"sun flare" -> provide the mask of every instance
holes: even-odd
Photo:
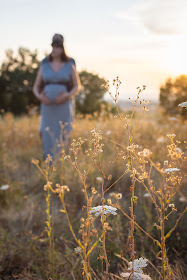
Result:
[[[187,36],[185,37],[184,37],[179,40],[173,41],[171,45],[170,45],[166,55],[167,55],[167,62],[169,69],[174,73],[172,74],[178,75],[183,74],[187,74],[187,58],[186,54],[187,44]]]

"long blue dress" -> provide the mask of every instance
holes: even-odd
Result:
[[[42,134],[42,141],[44,153],[44,159],[46,159],[48,154],[52,156],[53,160],[57,157],[61,149],[62,143],[64,143],[66,139],[69,135],[72,129],[72,124],[74,117],[74,98],[70,99],[62,104],[55,104],[55,100],[58,96],[60,92],[65,91],[67,92],[71,80],[72,66],[76,62],[72,58],[64,64],[58,72],[54,71],[48,58],[48,56],[42,60],[41,65],[42,75],[44,83],[44,90],[51,103],[50,105],[41,104],[41,117],[40,130]]]

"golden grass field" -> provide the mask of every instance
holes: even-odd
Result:
[[[134,129],[129,140],[129,132],[123,121],[104,110],[99,115],[91,116],[76,116],[72,138],[76,140],[70,152],[71,161],[65,154],[56,162],[54,168],[43,163],[41,141],[39,135],[39,116],[35,114],[15,118],[9,113],[0,116],[0,186],[9,186],[0,190],[0,201],[1,205],[0,218],[0,279],[74,279],[125,279],[120,274],[127,272],[127,261],[143,257],[150,261],[144,273],[154,279],[179,279],[184,280],[186,271],[185,263],[186,259],[185,248],[187,227],[185,223],[185,215],[180,216],[185,210],[185,187],[187,180],[184,175],[185,169],[187,122],[179,116],[175,120],[163,114],[159,106],[141,116],[141,109],[136,110],[128,124]],[[96,205],[110,204],[118,209],[116,215],[105,215],[101,212],[101,219],[90,214],[91,209]],[[162,183],[163,177],[159,170],[166,168],[179,168],[179,172],[166,175],[164,183],[168,188],[163,187]],[[162,231],[158,226],[164,226],[164,233],[169,232],[178,222],[169,239],[163,240]],[[54,188],[56,184],[69,186],[70,191],[64,194],[64,188],[61,193]],[[44,170],[44,177],[32,160],[39,160],[38,166]],[[67,213],[76,236],[77,240],[73,236],[67,217]],[[144,149],[151,151],[148,157],[141,154]],[[130,111],[120,113],[121,118],[132,113]],[[159,246],[153,240],[160,240],[161,252],[159,256]],[[77,247],[81,248],[82,253],[74,251]],[[146,234],[135,224],[137,223],[148,234]],[[157,211],[162,218],[161,222],[157,215]],[[130,279],[151,279],[134,277]],[[51,204],[47,206],[46,197]],[[148,193],[152,191],[152,199]],[[65,210],[61,202],[66,204]],[[134,127],[140,117],[140,122]],[[116,199],[118,193],[121,199]],[[129,167],[129,172],[124,173]],[[81,146],[81,138],[84,142]],[[158,195],[155,200],[157,207],[153,200]],[[145,176],[146,170],[149,174]],[[78,239],[81,245],[77,244]]]

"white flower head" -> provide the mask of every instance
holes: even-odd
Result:
[[[142,258],[136,259],[134,261],[134,269],[137,273],[138,272],[142,273],[142,268],[145,268],[147,265],[147,261],[149,261],[145,258],[144,258],[140,257]],[[129,262],[129,266],[128,270],[132,270],[132,262]]]
[[[111,133],[111,131],[109,129],[107,132],[106,130],[106,135],[110,135]]]
[[[180,171],[180,169],[176,168],[167,168],[169,169],[165,169],[164,172],[165,173],[170,173],[178,171]]]
[[[165,160],[164,163],[165,166],[169,165],[168,164],[168,160]]]
[[[166,142],[166,139],[162,136],[161,136],[157,139],[157,143],[162,143]]]
[[[179,200],[181,202],[185,202],[185,199],[182,197],[180,197]]]
[[[134,272],[133,276],[132,274],[131,272],[125,273],[121,273],[121,276],[125,278],[130,277],[128,276],[132,276],[130,279],[135,280],[151,280],[150,276],[146,275],[143,274],[143,270],[141,270],[147,266],[147,262],[148,260],[144,258],[140,257],[142,258],[136,259],[134,261]],[[129,262],[129,265],[128,270],[131,271],[132,271],[132,262]]]
[[[142,196],[146,197],[150,197],[149,193],[146,193]]]
[[[168,206],[172,208],[174,208],[174,204],[169,204]]]
[[[127,147],[128,152],[129,151],[131,151],[132,149],[132,151],[136,148],[138,148],[138,145],[133,144]]]
[[[187,107],[187,101],[185,102],[183,102],[178,105],[178,106],[183,107]]]
[[[169,120],[172,121],[177,121],[177,118],[175,117],[170,117]]]
[[[9,186],[7,183],[6,185],[2,185],[0,188],[0,190],[6,190],[10,187]]]
[[[147,157],[151,155],[152,153],[150,150],[145,148],[142,152],[138,152],[139,157],[140,156]]]
[[[121,193],[117,193],[113,192],[109,194],[109,196],[114,197],[119,200],[120,199],[122,199],[122,194]]]
[[[76,247],[75,249],[74,247],[75,253],[80,253],[82,251],[81,247]]]
[[[121,193],[117,193],[116,195],[116,199],[120,200],[121,198],[122,200],[122,194]]]
[[[102,211],[104,215],[110,214],[114,215],[118,214],[116,212],[117,210],[118,209],[112,206],[104,205],[103,206],[101,205],[94,207],[91,208],[90,213],[92,213],[96,215],[94,216],[98,216],[102,214]]]
[[[175,151],[180,154],[182,153],[182,150],[178,147],[177,148],[176,146]]]
[[[97,181],[102,182],[103,180],[103,178],[101,177],[96,177]]]

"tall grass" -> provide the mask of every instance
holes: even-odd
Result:
[[[100,115],[81,117],[76,119],[70,150],[68,154],[62,149],[61,158],[52,164],[49,156],[46,162],[42,162],[42,153],[40,140],[38,136],[38,117],[34,115],[15,120],[10,113],[3,116],[0,123],[1,141],[0,149],[1,185],[9,184],[9,189],[0,192],[0,197],[3,207],[0,217],[1,227],[1,274],[8,279],[12,277],[23,279],[43,279],[47,277],[54,279],[125,279],[179,279],[185,279],[184,272],[184,253],[182,249],[185,242],[185,227],[182,223],[183,216],[186,211],[184,190],[185,180],[184,174],[186,158],[185,153],[185,134],[186,126],[185,121],[179,118],[174,122],[163,116],[158,109],[154,112],[147,112],[149,102],[141,100],[141,93],[145,88],[137,88],[137,99],[132,102],[132,109],[127,113],[120,111],[117,104],[120,82],[118,78],[113,81],[116,92],[110,94],[116,106],[117,115],[114,116],[103,109]],[[40,174],[31,162],[31,158],[38,159],[32,161],[38,166]],[[149,264],[145,274],[143,270]]]
[[[178,147],[179,141],[174,141],[176,134],[167,134],[171,144],[167,146],[168,152],[168,159],[158,163],[154,162],[151,157],[152,153],[150,149],[143,148],[143,150],[137,151],[139,147],[134,136],[134,132],[139,124],[144,113],[148,111],[147,102],[143,100],[139,101],[141,93],[145,90],[145,86],[138,88],[137,97],[133,104],[131,114],[127,116],[120,112],[117,103],[119,93],[118,91],[121,83],[118,77],[112,82],[116,90],[115,94],[109,93],[115,103],[117,112],[117,116],[124,130],[127,145],[115,142],[102,136],[101,131],[95,128],[91,130],[92,138],[92,144],[88,150],[86,146],[87,139],[78,138],[78,140],[73,139],[69,155],[62,150],[62,160],[67,160],[78,174],[82,186],[85,202],[82,221],[78,235],[73,229],[66,206],[64,195],[69,188],[64,185],[56,184],[56,190],[52,185],[52,183],[47,181],[48,199],[50,191],[59,195],[63,208],[61,211],[65,213],[70,230],[78,246],[75,250],[81,257],[82,269],[82,278],[87,280],[94,279],[98,277],[92,268],[90,262],[90,256],[98,245],[102,247],[101,254],[97,257],[102,261],[100,278],[108,280],[110,276],[110,264],[106,248],[106,238],[107,232],[111,230],[109,223],[111,215],[120,215],[115,212],[119,209],[129,220],[129,232],[128,241],[130,254],[129,255],[130,265],[127,273],[121,273],[121,278],[124,277],[130,279],[151,279],[148,275],[145,276],[142,269],[146,266],[147,258],[137,260],[138,253],[135,249],[135,227],[137,227],[159,247],[159,251],[156,256],[160,261],[160,265],[156,270],[160,279],[172,280],[172,270],[167,255],[166,239],[170,236],[187,210],[187,208],[185,208],[169,231],[166,233],[166,223],[172,213],[177,210],[172,202],[178,192],[185,201],[186,199],[181,190],[182,175],[181,170],[185,163],[184,153]],[[136,221],[134,209],[138,199],[136,192],[137,183],[145,189],[155,208],[156,221],[154,225],[158,231],[158,238],[156,238],[141,227]],[[111,188],[127,173],[131,180],[130,191],[131,195],[130,200],[129,215],[125,212],[119,202],[122,197],[121,193],[112,193],[113,197],[117,199],[117,201],[108,200],[108,204],[106,204],[106,195]],[[123,159],[124,170],[123,174],[107,187],[106,183],[112,175],[107,175],[115,163],[117,158]],[[103,138],[116,145],[117,153],[116,158],[106,164],[106,160],[102,156],[104,148]],[[100,183],[100,189],[96,190],[94,183],[89,186],[95,172],[99,174],[98,179]],[[137,103],[141,105],[142,113],[134,123],[133,118]],[[87,160],[87,167],[81,168],[81,162],[86,154]],[[158,178],[155,183],[152,177],[154,168]],[[96,222],[97,218],[100,218],[101,226]],[[52,226],[48,223],[49,230]],[[36,164],[43,174],[37,162]],[[70,180],[69,185],[72,185]]]

